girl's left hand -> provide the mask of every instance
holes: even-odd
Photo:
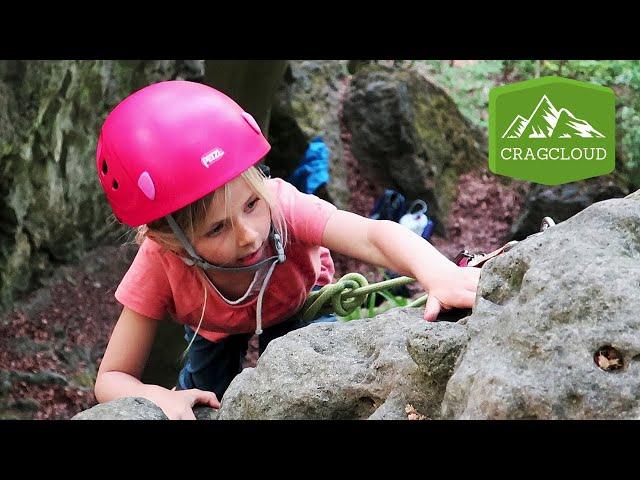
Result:
[[[424,319],[428,321],[435,321],[441,310],[448,310],[455,307],[462,308],[470,308],[474,306],[479,279],[481,269],[476,267],[456,267],[448,269],[438,276],[438,285],[431,288],[428,292],[429,296],[425,308],[424,315]]]

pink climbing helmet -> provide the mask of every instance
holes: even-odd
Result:
[[[253,117],[226,95],[206,85],[187,81],[164,81],[146,87],[132,94],[115,107],[104,122],[97,145],[96,164],[101,185],[117,219],[133,228],[170,214],[214,191],[260,161],[270,151],[270,146]]]

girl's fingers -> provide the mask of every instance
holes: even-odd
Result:
[[[198,389],[194,389],[191,391],[195,394],[192,401],[192,405],[199,404],[203,404],[208,405],[214,408],[220,408],[220,403],[217,398],[214,392],[204,391]]]
[[[447,296],[442,303],[445,308],[472,308],[475,302],[476,294],[476,290],[459,289],[461,290],[456,291],[453,297]]]
[[[479,282],[480,273],[480,269],[476,267],[465,267],[464,288],[476,290]]]
[[[425,308],[424,315],[424,319],[431,322],[436,320],[439,313],[441,309],[441,305],[438,299],[433,295],[429,295]]]
[[[471,290],[461,289],[455,292],[455,299],[445,298],[448,296],[443,294],[444,301],[439,300],[435,293],[430,294],[427,300],[424,312],[424,319],[427,321],[436,321],[439,314],[443,309],[447,310],[454,307],[461,308],[472,308],[475,302],[476,296],[476,290]]]
[[[216,393],[210,392],[211,393],[208,404],[213,408],[217,408],[216,409],[220,408],[221,405],[215,394]]]
[[[460,299],[464,307],[472,308],[475,303],[476,297],[476,290],[474,289],[473,291],[467,290],[461,292]]]

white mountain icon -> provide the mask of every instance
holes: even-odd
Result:
[[[543,96],[528,119],[518,114],[501,138],[573,138],[577,137],[588,138],[604,138],[604,135],[598,131],[590,124],[586,121],[576,117],[568,110],[564,108],[557,110],[545,94]]]

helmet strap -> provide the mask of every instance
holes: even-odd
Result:
[[[180,257],[187,265],[195,265],[205,270],[209,270],[230,272],[253,271],[257,270],[267,263],[275,260],[279,263],[283,263],[286,259],[286,257],[280,234],[276,230],[272,222],[269,237],[273,241],[275,250],[277,255],[270,257],[250,266],[242,267],[222,267],[211,264],[198,255],[181,228],[177,223],[171,214],[164,216],[173,232],[176,236],[187,253],[189,254],[190,258]]]

